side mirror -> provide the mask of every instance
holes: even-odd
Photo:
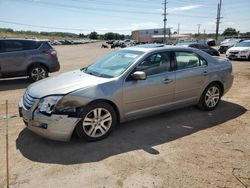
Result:
[[[142,71],[137,71],[135,72],[131,75],[134,80],[146,80],[146,73]]]

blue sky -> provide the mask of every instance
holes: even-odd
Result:
[[[12,28],[18,30],[53,31],[62,31],[78,33],[88,33],[95,30],[99,33],[105,33],[110,31],[119,33],[130,34],[132,30],[142,29],[157,28],[163,27],[163,19],[162,15],[163,11],[163,0],[76,0],[0,0],[0,28]],[[218,0],[168,0],[167,8],[168,16],[167,26],[172,28],[172,32],[177,30],[180,23],[180,33],[197,33],[198,28],[197,24],[201,24],[200,31],[208,33],[214,33]],[[250,32],[250,0],[222,0],[222,17],[220,31],[221,32],[228,27],[233,27],[242,32]]]

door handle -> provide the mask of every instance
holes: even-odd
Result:
[[[206,72],[205,70],[203,73],[204,76],[207,76],[208,74],[207,70]]]
[[[166,79],[163,80],[164,85],[165,84],[168,84],[174,81],[171,79],[166,78]]]

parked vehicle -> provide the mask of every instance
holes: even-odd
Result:
[[[244,40],[240,39],[230,39],[226,41],[223,41],[219,47],[218,51],[221,53],[225,53],[228,49],[234,46],[238,43]]]
[[[232,67],[231,63],[225,58],[213,57],[202,51],[192,48],[187,48],[170,46],[166,47],[161,47],[158,44],[154,45],[147,45],[122,49],[108,54],[93,64],[85,68],[69,72],[34,83],[29,86],[19,104],[19,111],[28,129],[44,137],[56,140],[66,141],[70,139],[74,129],[80,137],[92,141],[96,141],[104,138],[109,135],[117,123],[127,121],[132,119],[186,106],[196,105],[203,110],[212,110],[216,108],[219,103],[221,98],[230,88],[233,82]]]
[[[106,43],[112,45],[114,41],[115,40],[110,40],[106,41]]]
[[[226,53],[226,57],[230,59],[249,59],[250,61],[250,40],[247,40],[243,41],[239,43],[238,43],[233,47],[228,49]]]
[[[218,56],[220,55],[218,51],[215,49],[203,44],[194,42],[180,42],[182,43],[177,43],[176,46],[180,46],[187,47],[195,48],[203,51],[213,56]]]
[[[2,38],[0,41],[0,77],[4,78],[15,77],[29,76],[33,81],[36,81],[48,77],[48,73],[59,71],[60,67],[59,62],[57,57],[57,53],[55,49],[51,47],[49,43],[45,41],[39,41],[27,39]]]
[[[207,39],[207,45],[210,46],[215,46],[216,44],[215,39]]]

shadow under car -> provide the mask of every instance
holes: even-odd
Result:
[[[83,163],[96,162],[118,154],[125,153],[130,151],[142,149],[146,152],[157,155],[159,152],[151,147],[172,141],[192,134],[198,131],[210,128],[238,117],[245,113],[246,109],[240,105],[225,101],[221,101],[220,105],[213,111],[205,112],[192,107],[171,111],[149,117],[131,121],[118,125],[113,133],[105,139],[97,142],[86,142],[81,140],[77,137],[73,136],[70,142],[59,142],[48,140],[34,134],[26,128],[21,131],[16,141],[16,146],[20,151],[22,155],[30,160],[43,163],[67,164],[78,164]]]

